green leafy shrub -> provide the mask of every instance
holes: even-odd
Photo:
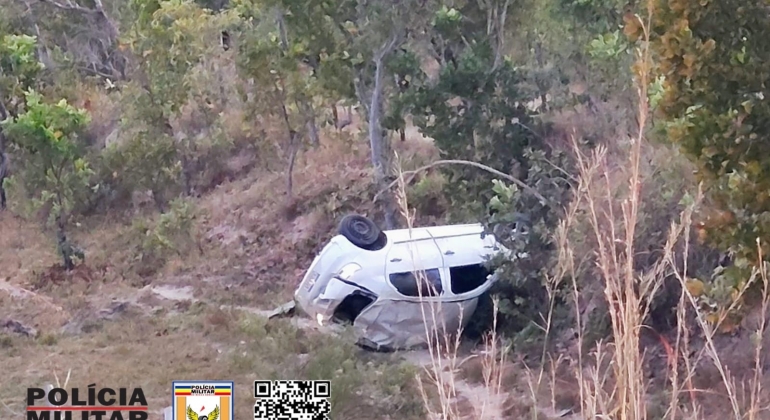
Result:
[[[166,135],[150,130],[138,132],[136,136],[123,144],[108,148],[103,153],[104,167],[113,171],[115,180],[114,187],[117,191],[130,194],[136,191],[150,191],[156,206],[160,212],[165,211],[169,199],[181,191],[180,173],[182,169],[174,139]]]
[[[15,114],[18,108],[11,105],[16,102],[22,105],[23,101],[16,101],[24,98],[24,92],[33,86],[40,71],[44,69],[44,65],[36,58],[35,51],[37,44],[37,38],[33,36],[8,34],[0,37],[0,93],[0,99],[11,114]]]
[[[90,179],[93,172],[85,158],[84,148],[79,140],[78,133],[88,124],[89,116],[85,110],[76,109],[64,100],[54,104],[45,103],[41,95],[29,90],[26,94],[26,108],[25,112],[3,123],[3,128],[13,143],[15,153],[22,158],[24,164],[21,171],[15,176],[21,179],[35,209],[47,208],[48,223],[56,227],[57,241],[65,266],[68,270],[74,267],[72,258],[73,252],[80,253],[71,245],[66,237],[66,228],[72,215],[73,208],[91,193]]]
[[[407,192],[407,197],[408,201],[420,216],[442,217],[446,213],[447,207],[447,201],[444,195],[446,181],[439,171],[434,173],[430,173],[420,178]]]
[[[770,149],[767,139],[770,134],[770,106],[766,97],[770,74],[767,63],[770,59],[770,48],[766,40],[770,34],[770,22],[766,19],[767,3],[763,0],[710,2],[674,1],[654,1],[652,33],[652,47],[659,58],[657,71],[664,79],[664,92],[658,106],[659,116],[665,120],[667,139],[682,150],[696,166],[698,178],[703,182],[712,207],[702,222],[704,231],[711,244],[734,255],[734,265],[715,274],[714,281],[736,291],[742,289],[750,277],[750,269],[756,265],[760,250],[757,246],[757,238],[764,240],[770,233]],[[633,41],[643,35],[639,23],[629,19],[625,31]],[[767,247],[763,241],[761,248],[763,259],[767,259]],[[731,304],[732,298],[727,297],[722,304]],[[725,31],[727,26],[741,30]]]
[[[529,147],[524,153],[529,162],[529,171],[526,182],[545,198],[545,202],[516,186],[495,180],[492,189],[494,194],[488,204],[489,216],[484,222],[487,231],[495,236],[502,245],[513,252],[514,258],[500,257],[490,262],[500,278],[491,292],[499,298],[500,324],[503,330],[519,336],[519,344],[530,343],[539,336],[551,305],[566,303],[567,297],[548,283],[555,278],[558,265],[559,250],[555,241],[555,230],[564,216],[564,210],[571,201],[571,184],[564,176],[562,169],[571,167],[568,156],[558,151],[535,150]],[[549,286],[553,295],[549,296]]]
[[[185,255],[199,246],[195,221],[198,212],[191,201],[180,199],[173,200],[169,210],[158,217],[156,221],[152,221],[142,218],[135,220],[130,229],[130,235],[134,254],[134,263],[140,265],[138,272],[147,275],[155,272],[164,265],[168,258],[174,255],[181,256]]]

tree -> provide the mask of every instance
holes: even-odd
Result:
[[[365,112],[365,119],[368,125],[368,137],[375,176],[375,183],[381,188],[386,187],[388,179],[393,178],[393,169],[391,163],[389,138],[385,133],[385,129],[399,129],[403,126],[389,127],[383,126],[385,115],[390,107],[394,105],[392,100],[402,93],[393,84],[394,79],[388,64],[405,45],[418,41],[420,33],[424,32],[427,27],[432,11],[436,5],[432,2],[418,1],[402,1],[394,3],[380,0],[359,0],[342,15],[337,16],[335,20],[345,42],[343,51],[349,51],[353,59],[349,60],[355,95]],[[386,196],[384,200],[385,226],[390,229],[395,228],[397,224],[395,202],[393,196]],[[413,12],[421,9],[421,13]]]
[[[121,80],[125,79],[128,58],[118,45],[119,34],[119,22],[114,19],[112,15],[119,15],[125,5],[122,1],[98,0],[85,1],[79,0],[14,0],[17,4],[22,4],[26,10],[18,19],[23,22],[28,32],[33,33],[40,39],[39,52],[40,59],[49,66],[68,66],[79,74],[100,76]]]
[[[531,146],[537,149],[546,147],[534,130],[535,124],[532,113],[523,105],[533,99],[533,93],[522,89],[525,75],[515,67],[514,63],[503,56],[496,33],[503,31],[503,24],[488,15],[505,20],[505,2],[493,3],[487,10],[484,2],[466,4],[464,11],[444,7],[436,12],[430,34],[434,40],[434,52],[442,64],[438,80],[432,81],[418,68],[399,70],[410,75],[412,88],[391,110],[389,121],[397,121],[404,113],[411,113],[415,123],[425,135],[433,138],[443,158],[476,161],[525,180],[529,167],[524,151]],[[446,192],[459,218],[483,216],[485,203],[493,196],[490,187],[492,178],[489,174],[471,167],[452,167],[445,170],[445,175],[448,179]],[[414,62],[414,58],[405,58],[402,63]],[[487,32],[488,27],[497,28],[491,33]],[[477,198],[469,204],[467,197]]]
[[[38,74],[44,67],[35,56],[36,37],[24,35],[4,35],[0,41],[0,122],[16,116],[22,105],[24,91],[33,85]],[[6,152],[7,138],[1,125],[0,127],[0,193],[3,209],[6,204],[6,194],[4,186],[4,181],[8,174],[8,156]]]
[[[308,31],[318,26],[307,28],[295,26],[293,20],[298,16],[306,17],[307,10],[302,9],[296,14],[285,11],[280,3],[270,1],[262,2],[240,1],[235,4],[235,8],[242,20],[240,49],[237,63],[240,72],[247,78],[253,80],[260,88],[260,94],[271,98],[267,102],[268,114],[278,116],[285,128],[287,140],[286,149],[288,155],[287,174],[287,196],[291,199],[292,193],[293,166],[297,155],[302,147],[302,141],[306,134],[313,145],[319,145],[319,136],[312,99],[321,91],[313,64],[308,64],[315,55],[313,51],[309,51],[312,45],[323,45],[323,28],[319,28],[318,36],[312,41]]]
[[[41,95],[29,90],[26,94],[26,110],[16,117],[5,121],[3,126],[25,164],[21,178],[28,192],[33,194],[36,207],[51,205],[48,222],[55,225],[58,245],[66,270],[74,268],[73,256],[83,257],[82,252],[78,251],[66,237],[66,230],[73,207],[89,190],[89,179],[92,172],[85,158],[84,146],[79,142],[78,134],[90,120],[85,110],[76,109],[64,100],[54,104],[45,103]]]
[[[126,97],[130,116],[135,127],[133,145],[127,145],[126,149],[143,152],[125,154],[130,159],[124,167],[130,178],[139,181],[139,186],[150,189],[159,211],[164,211],[168,193],[175,185],[177,162],[181,173],[183,186],[185,194],[192,194],[195,163],[192,140],[188,139],[180,140],[176,138],[172,124],[173,119],[190,99],[190,71],[214,50],[221,50],[220,42],[221,32],[235,22],[235,14],[225,12],[217,14],[201,8],[191,0],[158,1],[154,0],[133,0],[130,5],[137,18],[126,35],[125,41],[137,59],[136,77],[129,85]],[[141,146],[148,141],[158,143],[148,147]],[[152,173],[143,173],[148,168]]]
[[[756,263],[758,254],[757,239],[765,240],[770,234],[770,105],[767,98],[770,81],[770,25],[768,4],[766,0],[693,2],[684,0],[654,1],[652,33],[652,45],[659,61],[659,71],[664,80],[664,93],[658,105],[660,116],[666,120],[667,138],[681,149],[697,165],[699,177],[704,183],[717,211],[707,220],[705,228],[714,244],[735,254],[735,264],[722,274],[736,288],[741,288],[751,263]],[[625,31],[633,40],[641,36],[641,27],[633,20],[628,20]],[[762,254],[765,259],[768,254],[767,244],[762,242]]]
[[[245,48],[253,50],[244,67],[254,79],[263,80],[268,76],[277,79],[268,83],[272,92],[292,103],[296,103],[299,112],[307,117],[308,109],[303,110],[303,104],[312,96],[323,94],[338,98],[356,99],[364,109],[364,119],[369,125],[368,137],[376,183],[382,187],[391,175],[388,141],[382,126],[382,119],[390,101],[392,78],[387,64],[399,47],[408,41],[410,33],[418,33],[423,14],[412,13],[417,7],[428,8],[432,5],[426,2],[404,1],[395,3],[378,0],[297,1],[281,0],[267,0],[260,2],[243,0],[236,3],[238,7],[252,14],[241,13],[267,36],[261,47],[256,47],[256,39]],[[395,212],[393,199],[386,201],[386,226],[395,226]],[[287,132],[296,132],[296,125],[287,123]],[[291,77],[300,82],[292,85],[285,82]]]
[[[477,162],[519,179],[539,193],[500,183],[492,174],[470,165],[446,166],[440,171],[447,180],[443,193],[450,201],[451,217],[458,220],[477,219],[509,249],[530,255],[525,261],[495,261],[503,276],[494,291],[501,299],[501,321],[506,329],[517,331],[531,324],[544,309],[546,274],[556,258],[552,234],[569,199],[569,185],[558,168],[569,168],[567,158],[544,141],[547,130],[524,105],[534,99],[535,92],[523,88],[527,74],[517,68],[512,60],[503,54],[504,46],[501,41],[507,19],[508,1],[493,2],[468,2],[460,9],[442,7],[434,15],[429,31],[434,53],[441,66],[438,78],[431,81],[415,63],[416,51],[403,51],[392,64],[396,72],[410,77],[410,89],[398,98],[388,120],[397,125],[404,113],[410,113],[421,132],[434,140],[442,158]],[[509,236],[511,227],[525,219],[533,234],[525,243]]]

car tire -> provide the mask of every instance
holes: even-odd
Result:
[[[368,250],[374,250],[382,248],[384,244],[385,235],[372,220],[360,215],[353,214],[345,216],[341,221],[337,232],[357,247]]]

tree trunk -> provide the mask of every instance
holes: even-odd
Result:
[[[9,115],[4,103],[0,99],[0,122],[5,121],[9,116]],[[6,139],[5,135],[3,131],[2,126],[0,126],[0,153],[3,153],[5,151]],[[2,91],[0,91],[0,98],[2,98]]]
[[[541,72],[544,72],[545,67],[545,63],[543,55],[542,40],[537,40],[535,47],[535,52],[537,64]],[[542,82],[538,79],[538,88],[540,92],[540,100],[541,98],[540,111],[542,112],[546,112],[548,108],[547,99],[547,89]]]
[[[287,171],[287,194],[289,201],[293,196],[293,171],[295,164],[297,154],[299,150],[299,145],[297,139],[298,133],[292,131],[290,134],[290,154],[288,166]]]
[[[502,55],[505,45],[504,46],[505,36],[505,25],[507,18],[507,11],[510,5],[510,0],[506,0],[504,4],[498,8],[494,9],[493,13],[488,18],[488,31],[491,29],[494,33],[494,54],[495,56],[492,68],[493,71],[498,68],[502,60]]]
[[[5,152],[6,138],[1,125],[0,128],[0,210],[5,210],[7,206],[7,199],[4,187],[4,181],[8,174],[9,168],[7,156]],[[8,116],[7,110],[1,100],[0,102],[0,121],[4,121]]]
[[[66,271],[71,271],[74,267],[74,263],[72,259],[73,254],[71,245],[66,238],[65,225],[61,207],[61,202],[60,204],[59,213],[57,216],[57,232],[58,246],[63,260],[63,264]]]
[[[332,115],[334,127],[339,130],[339,119],[337,105],[338,104],[334,103],[331,108],[332,110]]]
[[[0,211],[6,210],[7,208],[7,199],[5,190],[3,185],[1,184],[4,182],[4,178],[0,178]]]
[[[4,141],[2,132],[0,130],[0,211],[7,209],[7,201],[6,192],[4,188],[4,181],[8,174],[8,159],[3,149],[3,141]]]
[[[387,185],[387,178],[391,171],[388,165],[389,159],[385,156],[386,144],[387,138],[383,136],[380,119],[382,110],[383,77],[384,65],[383,61],[385,57],[392,49],[395,44],[395,38],[389,45],[379,52],[375,58],[375,74],[369,109],[369,116],[368,120],[369,128],[369,137],[371,152],[371,161],[375,171],[375,180],[379,189]],[[391,193],[385,196],[384,207],[386,229],[396,229],[396,212],[397,212],[395,200]]]
[[[165,201],[162,196],[162,195],[163,194],[156,190],[152,191],[151,192],[151,196],[152,194],[153,201],[159,213],[164,213],[166,210]]]
[[[284,88],[282,80],[280,84],[276,83],[276,88],[279,93],[280,106],[281,114],[285,124],[288,136],[289,159],[287,169],[287,198],[291,200],[293,193],[293,170],[297,153],[300,147],[299,138],[299,133],[293,129],[286,106],[286,98],[284,94]],[[296,106],[301,105],[295,101]]]
[[[184,193],[186,196],[190,196],[194,195],[193,186],[193,172],[192,164],[188,155],[190,147],[185,147],[181,144],[179,144],[178,151],[182,167],[182,179],[185,189]],[[169,120],[165,119],[163,122],[164,133],[172,139],[176,139],[173,128]]]
[[[316,118],[314,108],[312,104],[308,98],[304,98],[301,103],[302,108],[303,116],[306,122],[307,131],[310,137],[311,143],[315,147],[320,146],[320,140],[316,122]]]

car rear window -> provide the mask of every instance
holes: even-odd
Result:
[[[430,269],[416,273],[412,272],[393,273],[388,276],[390,281],[402,295],[413,297],[425,296],[425,297],[441,295],[443,291],[439,269]]]

